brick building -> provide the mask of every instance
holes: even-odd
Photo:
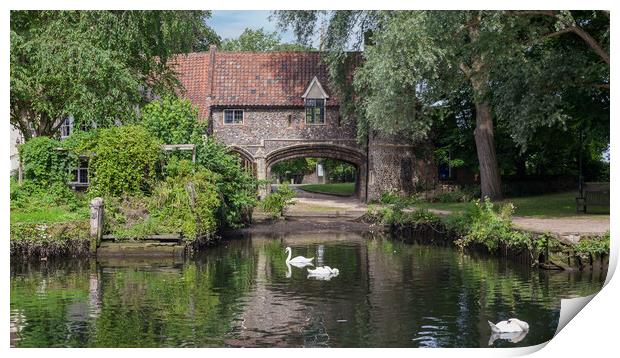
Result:
[[[185,90],[184,94],[199,110],[199,119],[209,122],[209,133],[238,153],[247,167],[252,169],[259,179],[268,178],[271,165],[283,160],[301,157],[318,157],[338,159],[354,164],[357,170],[356,194],[362,201],[377,199],[383,191],[394,190],[406,193],[413,191],[417,182],[434,180],[437,172],[428,161],[420,158],[420,148],[403,141],[371,135],[366,144],[357,143],[355,121],[344,121],[339,114],[340,99],[329,87],[327,66],[321,61],[321,52],[221,52],[212,47],[210,51],[183,55],[176,58],[173,65]]]

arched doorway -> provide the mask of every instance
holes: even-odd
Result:
[[[275,150],[267,154],[265,158],[266,177],[270,177],[270,171],[272,166],[281,161],[298,158],[328,158],[343,161],[351,164],[355,166],[357,170],[355,189],[355,196],[361,200],[366,200],[367,166],[367,160],[366,155],[363,151],[350,147],[335,144],[325,143],[309,143],[307,144],[300,144],[283,147]]]
[[[256,178],[256,168],[255,161],[251,153],[243,148],[236,146],[230,146],[229,148],[231,152],[239,156],[241,165],[247,173],[251,173]]]

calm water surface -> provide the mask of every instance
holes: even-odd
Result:
[[[319,234],[233,240],[186,260],[147,259],[137,260],[69,260],[57,262],[23,264],[11,263],[11,347],[213,347],[231,346],[322,347],[489,347],[491,335],[487,320],[494,321],[517,317],[530,323],[530,332],[518,342],[496,339],[490,346],[523,346],[539,344],[553,337],[559,318],[560,299],[592,294],[601,289],[605,274],[553,272],[530,269],[502,259],[464,255],[453,249],[406,243],[385,239],[365,239],[356,234]],[[339,268],[341,274],[328,280],[309,279],[306,269],[286,266],[284,249],[292,246],[294,256],[316,257],[318,264]]]

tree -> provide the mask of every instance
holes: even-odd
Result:
[[[567,49],[575,49],[576,43],[564,43],[562,51],[545,41],[541,46],[544,56],[533,54],[533,42],[538,41],[541,33],[548,34],[550,23],[509,12],[495,11],[338,11],[328,12],[306,11],[280,11],[275,13],[282,27],[293,27],[300,42],[307,41],[320,16],[325,16],[329,25],[326,38],[327,59],[334,88],[342,93],[346,91],[347,81],[346,50],[359,48],[364,39],[363,63],[354,72],[354,96],[343,96],[347,102],[353,102],[359,130],[378,130],[389,133],[408,133],[412,139],[426,139],[442,112],[471,113],[468,118],[461,118],[460,128],[467,129],[466,120],[475,120],[474,135],[483,196],[496,200],[501,198],[500,173],[496,153],[496,124],[508,130],[512,140],[524,150],[533,133],[539,128],[567,122],[569,110],[577,104],[600,102],[598,108],[605,112],[606,95],[590,90],[608,84],[608,70],[593,66],[583,51],[573,66],[562,66],[563,72],[556,70],[541,74],[558,63],[558,57],[564,62],[571,58]],[[582,38],[582,31],[592,32],[591,37],[606,40],[608,25],[594,14],[575,13],[568,23],[554,11],[554,18],[568,26]],[[584,97],[590,96],[591,100],[579,99],[575,88],[565,85],[575,78],[588,83]],[[606,62],[597,47],[587,40],[588,46]],[[528,95],[528,91],[545,95],[538,98]],[[572,74],[565,81],[561,77],[567,73]],[[544,81],[534,88],[537,80]],[[552,107],[544,102],[551,99]],[[563,90],[562,96],[558,96],[558,90]],[[346,102],[342,108],[351,108]],[[473,103],[473,112],[467,107]],[[528,117],[523,112],[536,115]]]
[[[56,135],[64,117],[73,115],[76,125],[93,123],[101,127],[109,126],[118,120],[127,121],[134,116],[136,107],[148,101],[153,96],[174,91],[179,86],[174,73],[168,65],[168,59],[173,55],[203,48],[211,42],[220,41],[204,23],[211,13],[203,11],[12,11],[11,16],[10,31],[11,37],[10,69],[11,77],[11,123],[19,129],[27,140],[34,135]]]
[[[281,43],[281,38],[277,32],[268,32],[261,28],[254,30],[250,28],[246,28],[240,36],[236,39],[226,39],[221,42],[221,49],[224,51],[249,51],[254,52],[277,51],[299,51],[310,50],[311,47],[298,44],[285,44]]]

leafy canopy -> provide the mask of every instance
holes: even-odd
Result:
[[[57,133],[63,118],[73,115],[77,127],[83,123],[90,125],[94,122],[98,127],[110,126],[121,118],[125,123],[133,121],[136,106],[146,103],[152,95],[170,93],[178,87],[178,80],[167,62],[173,55],[203,48],[209,43],[219,41],[204,23],[211,13],[203,11],[12,11],[11,16],[10,30],[11,42],[10,65],[11,103],[11,123],[19,129],[27,140],[34,135],[52,136]]]
[[[281,42],[281,38],[277,32],[268,32],[261,28],[254,30],[250,28],[246,28],[236,39],[226,39],[221,42],[221,50],[226,51],[248,51],[255,52],[278,51],[300,51],[311,50],[311,47],[299,44],[286,44]]]

